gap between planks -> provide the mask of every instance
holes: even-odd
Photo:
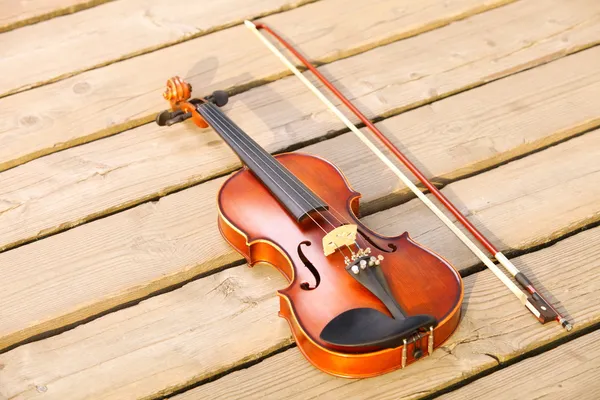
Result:
[[[196,130],[186,125],[161,130],[153,126],[147,125],[107,139],[54,154],[5,172],[1,176],[8,182],[14,181],[18,185],[28,182],[29,190],[11,189],[19,195],[1,196],[6,203],[0,218],[9,221],[24,211],[23,203],[28,205],[28,219],[34,220],[40,206],[51,201],[52,196],[59,196],[64,209],[43,220],[33,221],[25,226],[5,224],[12,232],[1,235],[6,238],[0,241],[0,249],[13,248],[24,243],[62,231],[77,225],[199,183],[228,172],[238,167],[235,158],[224,145],[199,135]],[[235,120],[245,120],[244,129],[260,143],[268,142],[265,147],[270,151],[276,151],[289,146],[290,135],[297,141],[299,136],[306,141],[319,139],[319,132],[335,130],[341,124],[323,111],[321,105],[309,93],[299,92],[305,104],[295,103],[296,108],[282,110],[286,116],[282,125],[271,125],[280,114],[256,115],[265,101],[275,101],[290,90],[298,90],[295,81],[281,80],[235,97],[238,101],[228,114]],[[421,81],[407,83],[415,93],[403,91],[401,97],[384,88],[373,96],[369,94],[359,101],[370,101],[376,115],[383,112],[392,104],[410,103],[415,100],[404,96],[422,96]],[[598,118],[593,113],[577,125],[561,129],[559,141],[597,126]],[[84,199],[79,191],[96,178],[102,178],[102,187],[95,186],[94,198]],[[343,65],[328,65],[327,69],[338,69],[342,77],[345,69],[362,65],[349,58]],[[568,57],[569,63],[580,57],[594,59],[597,49],[593,48]],[[472,72],[461,71],[461,79],[472,79]],[[547,68],[535,68],[528,76],[534,76]],[[401,144],[408,147],[415,139],[409,138]],[[380,48],[380,53],[387,55],[389,48]],[[479,71],[484,76],[495,70]],[[456,79],[454,69],[451,76],[444,79]],[[524,146],[525,153],[534,149]],[[130,177],[128,182],[117,177]],[[102,204],[97,203],[98,197],[102,197]],[[525,50],[529,51],[536,46],[530,46]],[[122,186],[118,191],[114,184]],[[554,65],[558,60],[544,66]],[[451,129],[462,129],[459,125]]]
[[[236,94],[278,79],[289,74],[242,25],[140,57],[118,63],[30,91],[0,100],[0,121],[5,121],[0,133],[0,171],[67,148],[96,140],[150,122],[156,113],[166,107],[161,95],[163,82],[171,75],[188,71],[185,77],[204,95],[218,89],[226,89]],[[439,10],[439,2],[433,0],[433,6],[409,1],[403,6],[410,9],[391,20],[389,16],[399,3],[389,0],[379,0],[375,3],[352,2],[349,7],[343,0],[328,0],[319,2],[266,18],[265,22],[286,31],[317,64],[331,63],[410,36],[414,36],[504,4],[506,0],[495,0],[490,4],[472,0],[461,0]],[[237,43],[231,51],[223,52],[222,43]],[[329,18],[334,13],[339,13],[340,8],[344,11],[340,18]],[[202,49],[202,61],[198,61],[198,49]],[[56,100],[50,104],[46,101],[47,95]],[[123,99],[123,93],[129,93],[129,98]],[[87,121],[81,130],[81,120]]]

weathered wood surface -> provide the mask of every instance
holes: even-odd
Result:
[[[156,291],[240,259],[219,235],[216,223],[215,195],[223,179],[219,179],[109,217],[16,249],[0,254],[0,263],[7,278],[1,283],[0,298],[3,308],[0,323],[0,348],[4,348],[34,335],[79,321],[131,300],[138,299]],[[470,219],[503,250],[524,249],[555,239],[600,219],[600,188],[588,183],[599,179],[600,131],[595,131],[557,146],[470,178],[451,184],[443,192],[469,215]],[[393,235],[408,231],[416,240],[441,253],[462,270],[479,262],[417,199],[365,218],[365,223],[384,234]],[[524,226],[515,227],[514,221],[522,221]]]
[[[495,358],[505,361],[566,335],[557,325],[540,325],[488,270],[464,278],[465,289],[464,316],[455,334],[430,357],[413,364],[406,369],[366,380],[351,380],[329,376],[310,366],[296,348],[269,358],[254,366],[236,372],[175,397],[175,399],[310,399],[360,399],[371,398],[384,399],[417,398],[425,396],[499,364]],[[515,264],[528,273],[533,273],[575,321],[575,330],[600,322],[600,308],[598,302],[592,300],[600,294],[600,270],[598,260],[600,248],[596,245],[600,239],[600,229],[596,228],[567,239],[549,248],[517,258]],[[548,366],[556,370],[567,369],[568,365],[561,363]],[[484,398],[496,398],[487,393]],[[471,395],[457,398],[472,399]],[[526,395],[515,398],[534,398]],[[496,373],[488,378],[494,381]]]
[[[31,0],[27,1],[23,0],[19,1],[11,0],[0,0],[0,33],[23,26],[35,23],[55,17],[72,13],[98,5],[112,0]]]
[[[598,330],[546,352],[471,383],[460,389],[440,397],[440,400],[485,399],[530,399],[537,398],[562,400],[567,398],[578,399],[600,399],[600,334]]]
[[[512,255],[528,253],[514,260],[576,325],[576,332],[600,325],[600,226],[600,128],[600,45],[600,3],[594,0],[450,0],[347,2],[340,0],[284,0],[185,2],[126,0],[55,0],[18,3],[5,13],[8,2],[0,2],[0,114],[0,353],[0,398],[150,398],[169,394],[235,368],[240,370],[181,394],[176,398],[414,398],[430,395],[506,362],[518,362],[449,394],[446,398],[599,397],[597,331],[575,340],[555,324],[540,326],[488,270],[467,276],[463,319],[457,333],[432,356],[404,370],[369,380],[337,379],[317,371],[292,347],[288,325],[277,316],[278,302],[273,292],[286,284],[276,271],[262,265],[250,271],[217,232],[215,196],[226,175],[240,164],[213,132],[182,125],[167,130],[144,124],[166,105],[160,96],[165,79],[176,73],[190,80],[200,95],[222,87],[235,93],[226,112],[272,153],[291,148],[323,156],[340,166],[363,197],[364,222],[383,234],[394,235],[407,230],[418,241],[440,253],[466,274],[480,262],[349,133],[339,134],[343,126],[240,25],[243,18],[259,16],[298,45],[352,99],[414,160],[500,249]],[[542,351],[545,344],[560,345],[549,352],[519,362],[522,353]],[[247,362],[266,356],[264,361],[251,366]]]
[[[192,83],[198,96],[220,89],[238,90],[280,77],[286,70],[244,26],[224,30],[155,52],[87,72],[65,80],[0,100],[0,171],[46,154],[112,134],[148,121],[166,106],[161,95],[166,78],[179,73]],[[268,17],[263,20],[288,35],[305,53],[318,62],[329,62],[405,37],[418,34],[458,19],[504,4],[509,0],[454,0],[442,3],[437,0],[416,2],[408,0],[379,0],[367,2],[348,2],[344,0],[327,0],[318,2]],[[223,43],[237,44],[223,52]],[[45,101],[50,95],[54,102]]]
[[[2,57],[0,64],[0,76],[11,78],[0,80],[0,96],[48,83],[74,74],[173,44],[183,40],[241,23],[244,19],[257,17],[299,6],[312,0],[205,0],[201,4],[194,0],[171,1],[167,0],[120,0],[59,18],[46,21],[2,34],[0,38]],[[38,68],[23,68],[24,65],[34,65]]]
[[[152,298],[133,307],[113,313],[54,337],[22,346],[0,356],[0,394],[9,397],[59,399],[99,398],[108,399],[140,398],[165,394],[289,344],[291,339],[287,324],[277,316],[278,302],[273,292],[284,285],[282,277],[270,267],[261,266],[251,269],[241,266],[212,275],[172,292]],[[296,393],[301,399],[320,394],[335,399],[378,394],[387,398],[422,395],[497,364],[493,356],[506,360],[567,334],[557,325],[541,326],[488,270],[465,278],[464,316],[458,329],[448,342],[431,357],[424,359],[405,370],[366,380],[337,379],[320,372],[302,360],[290,356],[296,349],[271,358],[255,366],[200,387],[204,392],[199,398],[250,398],[287,398]],[[600,270],[598,266],[600,229],[593,229],[567,239],[551,247],[516,259],[516,264],[552,293],[562,311],[568,310],[577,331],[600,321],[600,304],[594,300],[600,295]]]
[[[166,106],[160,94],[167,78],[177,73],[186,76],[200,94],[210,93],[213,89],[238,88],[273,79],[285,72],[280,63],[243,27],[235,27],[163,50],[118,63],[31,91],[0,100],[0,157],[0,170],[78,144],[109,135],[149,120]],[[589,0],[577,0],[576,5],[556,0],[536,0],[507,6],[432,33],[398,43],[388,55],[367,53],[361,61],[341,64],[339,70],[324,72],[340,79],[342,88],[352,97],[360,97],[364,111],[388,113],[439,97],[537,64],[598,42],[597,3]],[[400,11],[398,19],[385,22],[394,13],[396,2],[389,0],[340,6],[338,0],[319,2],[268,18],[267,22],[287,35],[309,56],[322,62],[331,60],[434,27],[438,24],[481,9],[469,3],[458,7],[452,1],[442,17],[436,7],[422,7],[422,3],[410,2],[406,15]],[[238,43],[234,51],[222,51],[222,43]],[[319,112],[322,108],[312,108],[304,117]],[[340,18],[331,18],[340,8],[344,10]],[[372,63],[373,58],[383,57],[382,62]],[[548,14],[538,13],[539,8],[548,9]],[[338,124],[323,129],[340,129]],[[44,100],[49,96],[56,100],[50,103]],[[360,95],[375,90],[363,99]],[[486,2],[487,8],[498,4]]]
[[[2,183],[0,190],[0,250],[85,222],[97,217],[203,181],[227,172],[239,166],[239,161],[215,133],[209,130],[202,132],[190,124],[166,128],[148,124],[119,135],[50,155],[4,172],[0,176]],[[227,113],[266,149],[274,151],[321,137],[326,132],[341,128],[340,123],[298,82],[289,77],[235,96]],[[600,48],[593,48],[539,68],[540,73],[529,73],[529,78],[536,83],[539,79],[553,86],[557,76],[564,75],[577,86],[579,77],[570,70],[574,68],[593,84],[596,77]],[[424,83],[416,83],[406,88],[399,87],[392,93],[385,87],[378,92],[375,101],[370,94],[358,101],[364,108],[380,114],[396,105],[415,103],[410,94],[429,96],[416,87]],[[588,105],[572,107],[568,104],[560,106],[569,112],[559,112],[561,118],[571,112],[584,119],[565,124],[557,117],[560,132],[548,133],[556,139],[575,134],[598,124],[596,101],[586,96],[581,100]],[[459,67],[429,78],[439,84],[463,81],[473,83],[476,61],[461,72]],[[359,78],[374,65],[365,54],[338,62],[349,66],[351,62],[363,67],[356,80],[341,86],[366,85]],[[471,158],[467,164],[481,162],[489,157],[489,139],[482,137],[480,141],[482,155]],[[510,95],[519,97],[519,92],[531,93],[528,82],[520,82]],[[409,40],[382,47],[373,51],[398,56],[392,49]],[[527,151],[549,141],[538,137],[520,149]],[[466,157],[470,149],[450,148],[451,158],[458,158],[462,151]],[[460,120],[451,123],[449,130],[467,129]],[[364,99],[371,99],[374,106],[376,101],[384,108],[364,107]],[[489,62],[482,62],[480,73],[487,74]],[[526,111],[514,102],[515,115]],[[537,115],[542,120],[553,120],[553,115]],[[511,126],[518,126],[524,122],[516,117]],[[516,151],[505,148],[506,156],[514,156]],[[333,76],[349,76],[340,69]],[[383,79],[373,74],[368,81]],[[436,154],[445,153],[444,147],[439,147]],[[408,143],[420,142],[414,136]],[[334,63],[325,68],[340,68]],[[427,130],[427,125],[423,124],[420,129]],[[389,75],[385,70],[377,74]],[[420,150],[411,148],[411,154]],[[423,148],[426,155],[430,150]]]

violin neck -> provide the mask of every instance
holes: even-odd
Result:
[[[232,121],[214,104],[209,102],[201,104],[196,107],[202,117],[221,137],[255,176],[271,193],[286,210],[299,222],[314,212],[328,209],[327,205],[273,156],[262,148],[239,127]]]

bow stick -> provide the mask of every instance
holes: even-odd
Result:
[[[529,279],[501,252],[480,232],[459,211],[417,168],[414,164],[401,153],[394,144],[341,93],[307,60],[285,40],[263,23],[256,24],[245,20],[245,24],[287,67],[291,71],[376,155],[380,158],[417,197],[494,273],[521,302],[542,324],[554,319],[569,332],[573,326],[537,291]],[[417,178],[497,260],[529,294],[529,297],[483,253],[472,240],[467,237],[428,197],[339,110],[264,36],[260,33],[259,29],[265,30],[275,38],[298,59],[362,121],[385,145]]]

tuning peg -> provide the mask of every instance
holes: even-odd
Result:
[[[221,107],[227,104],[228,102],[228,98],[229,96],[227,92],[222,90],[218,90],[213,92],[209,99],[212,102],[219,107]]]
[[[168,120],[167,119],[166,125],[169,126],[170,126],[183,121],[192,117],[192,113],[188,112],[180,114],[177,116]]]
[[[168,120],[172,118],[172,114],[170,111],[166,110],[164,111],[163,111],[156,116],[156,123],[160,126],[164,126],[166,125]]]
[[[177,123],[181,122],[192,117],[192,115],[190,112],[184,113],[183,111],[179,110],[173,112],[166,110],[157,115],[156,119],[156,123],[160,126],[170,126]]]

